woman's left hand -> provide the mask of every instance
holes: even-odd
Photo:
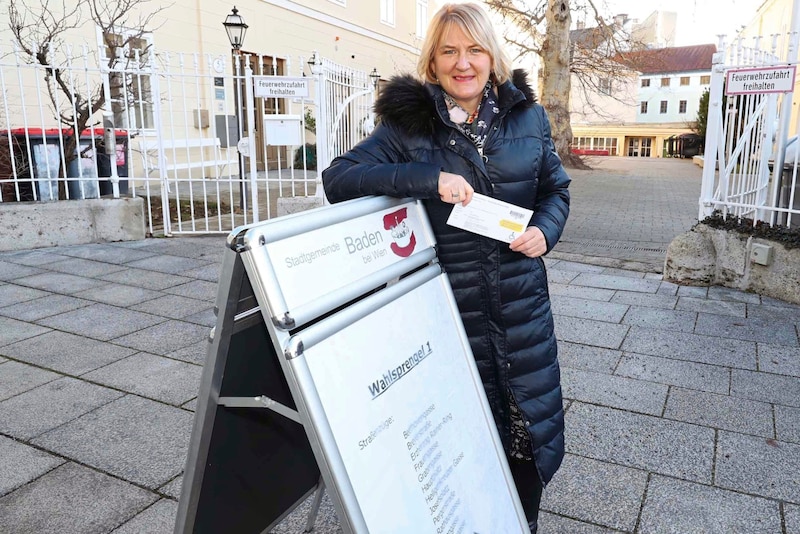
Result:
[[[511,250],[522,253],[531,258],[539,257],[545,253],[547,249],[547,244],[543,233],[537,226],[530,226],[522,235],[510,243]]]

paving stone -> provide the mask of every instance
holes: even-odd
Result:
[[[565,431],[567,452],[600,460],[703,483],[711,483],[715,431],[710,428],[602,407],[575,402],[565,415],[566,427]]]
[[[682,286],[678,288],[677,295],[680,297],[686,297],[707,298],[708,294],[708,287]]]
[[[691,389],[727,394],[730,388],[730,371],[726,368],[705,364],[630,353],[624,353],[615,372],[616,375],[670,385],[679,386]]]
[[[761,295],[761,304],[767,306],[789,308],[800,312],[800,305],[783,300],[763,295]]]
[[[197,402],[198,400],[196,396],[195,398],[181,405],[181,409],[182,408],[189,411],[195,412],[197,407]]]
[[[767,321],[789,322],[796,325],[800,324],[800,306],[796,306],[792,307],[786,306],[761,305],[747,304],[747,313],[749,318],[755,318]]]
[[[561,371],[563,394],[565,398],[653,415],[660,415],[663,410],[669,386],[589,371],[573,369],[564,367]]]
[[[708,289],[708,298],[716,300],[730,300],[756,304],[760,304],[760,299],[759,295],[751,293],[747,293],[738,290],[720,286],[710,286]]]
[[[295,534],[301,532],[305,532],[305,529],[313,498],[313,494],[296,508],[280,523],[269,534]],[[327,492],[326,491],[321,501],[313,532],[337,534],[341,534],[342,530],[339,524],[333,505]]]
[[[47,272],[39,274],[16,279],[15,283],[25,286],[61,294],[65,294],[70,295],[91,288],[100,286],[104,284],[102,280],[87,278],[71,274],[55,272]]]
[[[781,520],[779,507],[777,502],[695,483],[654,475],[648,487],[647,495],[638,532],[642,534],[681,534],[692,533],[715,534],[773,534],[781,532]]]
[[[758,369],[765,372],[800,377],[800,347],[790,347],[765,343],[757,343],[758,357]]]
[[[39,298],[0,308],[0,315],[6,316],[23,321],[35,321],[43,318],[84,307],[91,304],[93,302],[65,295],[48,294]]]
[[[551,295],[551,304],[553,313],[558,315],[603,321],[615,323],[619,323],[622,319],[628,309],[627,305],[583,299],[559,295]]]
[[[27,276],[38,274],[42,272],[42,269],[27,266],[2,260],[0,260],[0,280],[8,281]]]
[[[565,260],[561,260],[558,265],[559,270],[569,271],[573,271],[579,273],[587,272],[588,273],[601,273],[604,269],[604,267],[581,263]]]
[[[552,269],[548,268],[547,274],[549,283],[554,283],[567,284],[580,274],[578,273],[580,272],[564,270],[556,269]]]
[[[558,354],[559,362],[562,367],[570,367],[576,369],[581,369],[609,374],[613,374],[622,354],[621,351],[590,346],[562,341],[558,343]]]
[[[623,351],[729,367],[748,369],[756,369],[756,343],[687,333],[673,332],[637,327],[632,327],[621,347]]]
[[[182,272],[182,275],[197,279],[204,280],[215,283],[218,283],[220,278],[221,264],[215,263]]]
[[[538,534],[613,534],[623,532],[595,525],[585,523],[568,518],[553,514],[540,510],[538,521]]]
[[[556,336],[559,341],[568,341],[588,345],[616,349],[620,347],[629,329],[629,326],[577,318],[554,315],[555,329]]]
[[[673,388],[670,392],[664,417],[670,418],[721,429],[767,437],[774,437],[772,410],[771,404],[743,399],[737,397],[709,393],[679,388]]]
[[[617,291],[610,301],[614,303],[625,304],[637,306],[643,306],[651,308],[657,308],[671,310],[675,308],[678,298],[674,296],[662,294],[657,294],[641,293],[626,291]]]
[[[51,263],[46,266],[48,270],[71,274],[78,273],[82,276],[95,278],[109,273],[118,271],[124,269],[118,265],[102,262],[89,260],[81,258],[69,258],[63,260]]]
[[[196,396],[199,388],[201,367],[187,363],[147,353],[138,353],[84,375],[85,379],[174,405],[179,405],[186,402]]]
[[[680,297],[677,302],[676,309],[710,314],[727,315],[743,318],[747,316],[747,304],[742,302],[714,300],[710,300],[705,298],[685,297]]]
[[[55,533],[86,534],[109,532],[157,499],[156,495],[130,484],[73,463],[68,463],[53,470],[31,483],[0,499],[0,532],[17,533]]]
[[[0,368],[0,401],[7,399],[51,381],[60,378],[58,374],[22,363],[9,361],[2,364]]]
[[[786,528],[785,532],[788,534],[795,534],[800,533],[800,506],[793,505],[786,503],[784,506],[784,515]]]
[[[12,305],[46,296],[47,292],[32,288],[9,283],[7,284],[0,285],[0,306],[4,307],[7,306]]]
[[[0,435],[0,486],[0,497],[24,485],[65,462],[65,460],[6,437]]]
[[[685,312],[637,306],[632,306],[622,321],[622,323],[641,327],[686,332],[691,332],[694,327],[697,314],[692,312]]]
[[[35,337],[50,331],[50,328],[48,328],[10,318],[0,316],[0,347],[25,339]]]
[[[565,515],[580,521],[588,521],[615,529],[633,531],[647,484],[647,472],[578,456],[567,454],[560,468],[544,493],[541,508],[550,512]]]
[[[718,439],[715,482],[718,486],[755,495],[785,500],[800,505],[800,479],[797,475],[800,471],[800,445],[777,441],[773,439],[750,436],[721,431]]]
[[[632,291],[646,293],[656,293],[661,282],[652,280],[634,279],[628,277],[599,274],[581,273],[572,283],[591,287],[618,290]]]
[[[550,283],[548,287],[551,297],[555,295],[560,295],[569,297],[586,299],[598,301],[610,301],[616,292],[608,289],[603,289],[554,283]]]
[[[732,339],[737,339],[784,345],[795,347],[799,346],[796,328],[794,324],[786,322],[778,322],[760,318],[750,318],[744,319],[721,315],[700,313],[695,328],[696,333]]]
[[[33,443],[85,464],[146,487],[155,489],[174,477],[183,470],[194,416],[186,411],[146,399],[128,395],[36,438]]]
[[[166,499],[162,499],[157,502],[114,531],[114,534],[172,534],[174,531],[178,507],[178,503],[174,501]]]
[[[778,440],[796,443],[800,444],[800,408],[775,405],[775,423]]]
[[[103,286],[76,293],[75,296],[89,300],[121,307],[128,307],[160,297],[161,293],[157,291],[129,285],[108,283]]]
[[[161,290],[189,282],[191,279],[187,277],[164,273],[160,273],[152,271],[147,271],[143,269],[133,269],[129,268],[124,270],[100,277],[102,280],[145,288],[155,290]]]
[[[204,340],[168,353],[165,356],[176,359],[199,365],[204,365],[207,357],[210,345],[207,339]]]
[[[157,490],[164,495],[174,498],[179,501],[182,489],[183,475],[180,475]]]
[[[78,417],[123,395],[122,393],[68,377],[63,377],[6,400],[0,403],[0,431],[15,437],[28,440]]]
[[[740,370],[732,370],[732,376],[731,395],[756,400],[791,406],[800,407],[800,378]]]
[[[218,290],[218,284],[200,280],[196,280],[178,286],[174,286],[164,289],[164,292],[167,293],[206,301],[212,304],[215,302]]]
[[[2,255],[4,261],[8,261],[17,264],[36,267],[40,266],[44,266],[50,263],[69,258],[54,251],[59,249],[37,249],[28,251],[20,251]]]
[[[674,283],[662,281],[657,291],[657,294],[662,295],[676,296],[680,286]]]
[[[189,322],[207,327],[209,330],[217,324],[217,317],[212,306],[200,312],[182,318],[183,321]]]
[[[210,330],[204,326],[177,320],[168,320],[164,322],[115,339],[114,343],[154,354],[164,355],[184,347],[195,344],[199,340],[207,339]]]
[[[181,319],[209,309],[213,310],[213,306],[210,306],[208,301],[189,298],[176,295],[163,295],[157,298],[131,306],[129,308],[139,311],[145,312],[164,317],[176,319]]]
[[[3,352],[13,358],[61,372],[77,376],[132,354],[134,350],[68,333],[56,331],[51,331],[42,335],[31,338],[3,347]]]
[[[602,270],[599,274],[624,277],[631,278],[652,280],[656,280],[661,281],[661,277],[659,275],[655,275],[655,273],[645,273],[637,271],[615,268],[611,267],[607,267]],[[650,277],[648,278],[647,274],[653,274],[659,278]]]
[[[129,334],[165,321],[163,318],[135,311],[98,303],[87,307],[43,319],[37,323],[61,330],[105,341]]]
[[[186,271],[207,265],[210,262],[170,255],[157,255],[145,259],[132,261],[125,264],[129,267],[171,274],[182,274]]]
[[[59,253],[63,255],[119,265],[132,261],[144,259],[156,255],[154,253],[107,244],[91,244],[87,245],[78,245],[67,247],[59,247]]]

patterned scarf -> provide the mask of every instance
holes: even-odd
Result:
[[[492,88],[493,84],[489,80],[483,90],[483,96],[476,110],[471,115],[457,103],[454,98],[442,89],[450,118],[457,127],[471,140],[478,150],[482,154],[483,147],[492,122],[499,112]]]

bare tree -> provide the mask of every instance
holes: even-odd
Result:
[[[71,60],[63,55],[66,37],[90,20],[100,31],[105,49],[103,55],[105,68],[119,72],[133,63],[145,61],[148,49],[130,47],[133,42],[139,43],[147,33],[156,16],[169,6],[161,6],[149,11],[144,7],[151,0],[63,0],[56,2],[49,0],[30,1],[26,0],[9,0],[8,11],[9,27],[21,51],[30,63],[44,66],[44,79],[50,104],[56,120],[66,127],[63,151],[67,164],[78,156],[77,149],[81,132],[102,122],[100,113],[106,105],[109,92],[118,95],[133,89],[124,76],[111,74],[106,80],[98,80],[95,85],[78,86],[70,76],[69,64]],[[66,177],[67,169],[60,169],[60,177]],[[63,183],[60,188],[63,197]]]
[[[485,0],[490,9],[500,14],[509,26],[505,39],[515,49],[519,58],[534,54],[541,59],[539,92],[542,104],[549,114],[556,148],[566,166],[585,167],[581,158],[571,153],[569,147],[572,140],[570,117],[573,82],[577,83],[583,101],[587,103],[595,114],[602,117],[605,113],[595,95],[602,94],[625,104],[628,95],[611,90],[612,85],[625,85],[636,76],[636,65],[629,58],[631,53],[645,48],[644,44],[628,31],[624,20],[617,18],[608,23],[597,0],[540,0],[533,2],[522,0]],[[584,21],[590,20],[596,25],[583,31],[577,31],[571,36],[570,28],[573,13],[579,13]]]

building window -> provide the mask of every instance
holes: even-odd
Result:
[[[647,101],[644,101],[640,102],[640,110],[641,114],[647,114],[648,108],[648,103]]]
[[[681,77],[680,80],[680,85],[682,86],[686,86],[690,85],[690,77],[686,76],[687,77]]]
[[[610,138],[594,137],[573,137],[571,148],[572,153],[595,155],[608,155],[615,156],[618,154],[617,149],[617,138],[609,137]]]
[[[644,78],[641,81],[641,87],[650,87],[650,79]]]
[[[610,95],[612,91],[612,82],[611,78],[599,78],[598,88],[601,93],[608,95]]]
[[[687,101],[685,100],[681,100],[679,103],[679,113],[686,113],[687,105]]]
[[[664,114],[667,113],[668,106],[667,101],[663,101],[663,99],[660,103],[660,113]]]
[[[670,85],[670,78],[668,77],[663,77],[665,78],[661,78],[661,87],[669,87]]]
[[[424,37],[426,30],[428,22],[428,0],[417,0],[416,5],[416,35],[419,37]]]
[[[380,0],[380,17],[381,23],[391,26],[395,26],[395,0]]]
[[[710,83],[710,75],[704,75],[700,77],[700,84],[703,85],[709,85]]]

